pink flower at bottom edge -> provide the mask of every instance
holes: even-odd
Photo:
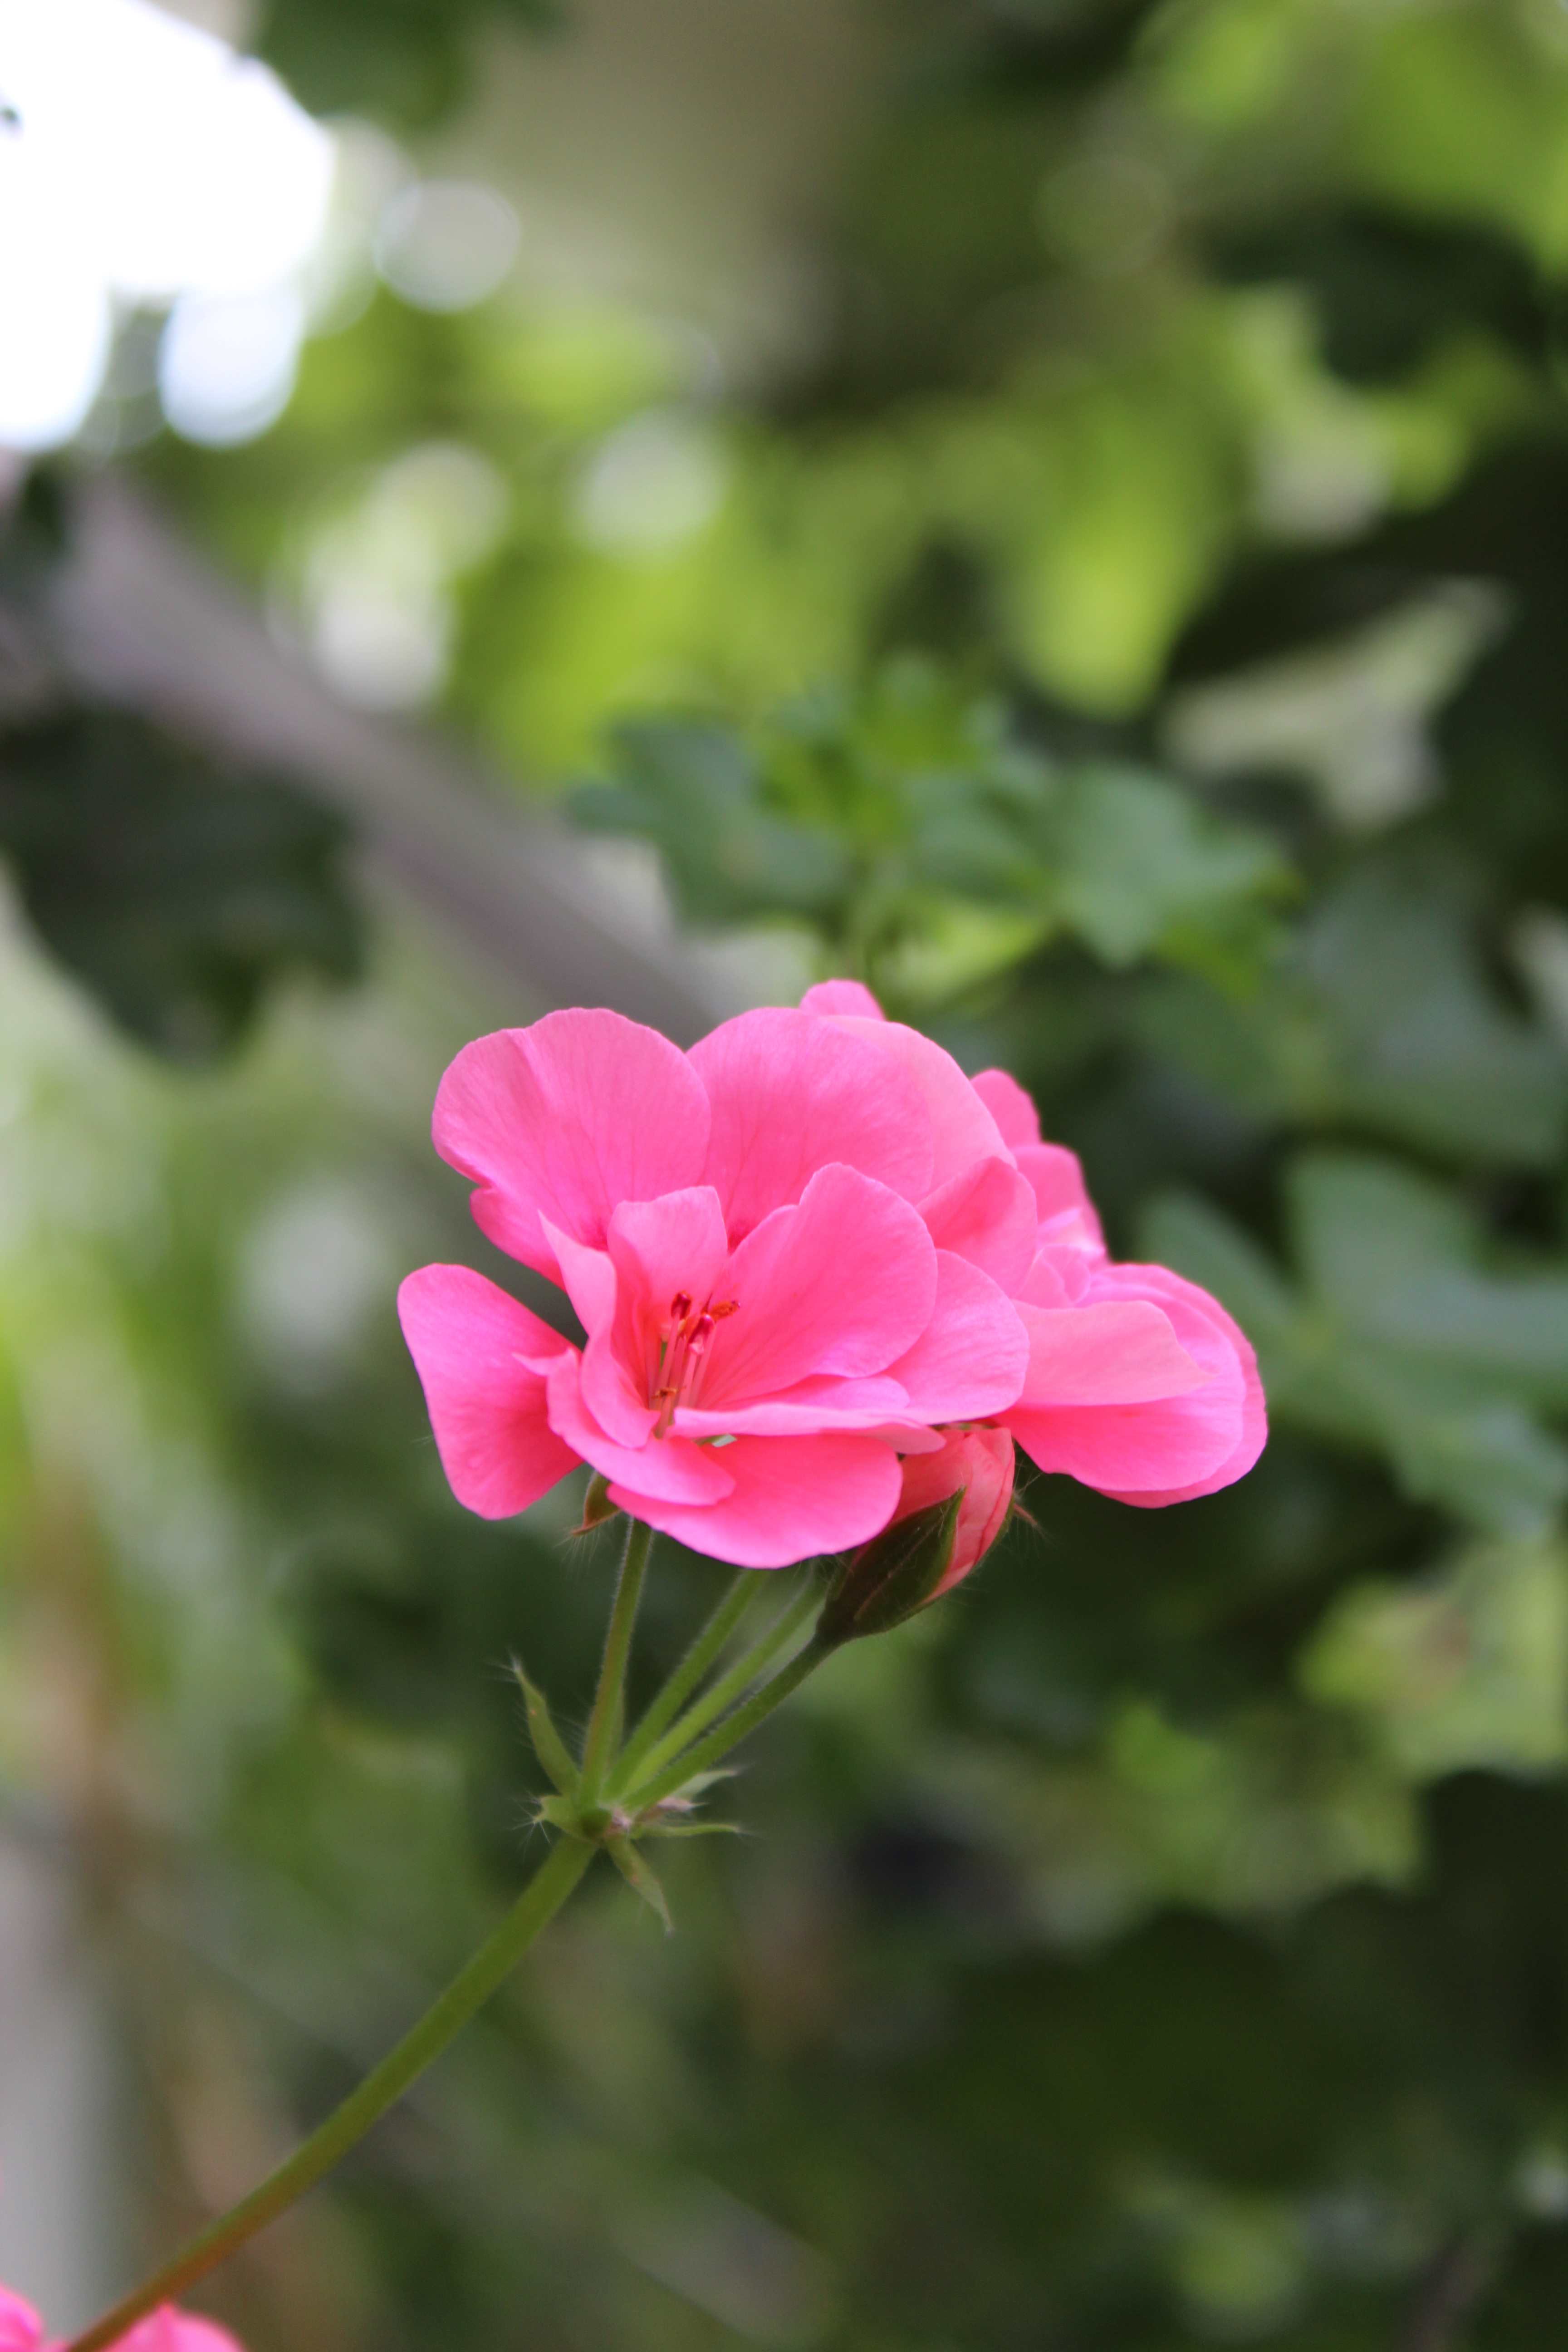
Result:
[[[244,2352],[244,2348],[231,2333],[209,2319],[185,2312],[167,2304],[148,2315],[118,2342],[112,2352]]]
[[[245,2352],[236,2336],[216,2323],[172,2305],[163,2305],[118,2339],[113,2352]],[[46,2346],[42,2318],[31,2304],[9,2289],[0,2285],[0,2352],[64,2352],[62,2344]]]
[[[35,2307],[7,2288],[0,2286],[0,2352],[37,2352],[43,2340],[42,2321]]]

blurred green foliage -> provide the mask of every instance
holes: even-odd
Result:
[[[725,370],[700,320],[578,289],[425,316],[380,293],[312,344],[285,418],[245,450],[149,446],[138,463],[193,528],[250,571],[323,659],[367,583],[447,632],[443,714],[591,827],[653,845],[680,918],[764,971],[858,971],[975,1066],[1005,1062],[1084,1157],[1115,1241],[1210,1283],[1258,1340],[1277,1433],[1244,1486],[1170,1513],[1139,1514],[1052,1480],[984,1574],[894,1635],[849,1646],[756,1746],[738,1806],[753,1836],[679,1852],[671,1942],[611,1883],[568,1920],[414,2118],[356,2161],[310,2269],[310,2319],[261,2269],[232,2289],[256,2344],[689,2352],[741,2343],[854,2352],[1159,2352],[1218,2340],[1316,2352],[1541,2352],[1568,2319],[1568,1566],[1561,1531],[1568,1479],[1568,441],[1560,334],[1568,240],[1568,18],[1547,0],[899,0],[812,232],[813,320],[786,368]],[[609,1563],[556,1517],[485,1528],[447,1496],[388,1307],[395,1273],[424,1256],[485,1255],[422,1138],[440,1061],[485,1012],[411,940],[387,935],[365,990],[326,1003],[289,985],[246,1059],[198,1087],[133,1061],[14,950],[0,1090],[28,1119],[0,1235],[0,1507],[13,1540],[11,1776],[37,1788],[60,1748],[28,1689],[31,1657],[92,1661],[106,1807],[174,1878],[175,1897],[120,1900],[121,1937],[158,1953],[132,2022],[152,2049],[197,1994],[231,2021],[230,2099],[313,2114],[459,1953],[528,1853],[515,1649],[567,1720],[589,1690]],[[194,805],[178,850],[82,949],[42,910],[17,816],[0,820],[38,928],[142,1034],[169,1043],[169,1005],[234,923],[263,961],[342,967],[345,922],[315,860],[303,901],[247,930],[226,880],[167,891],[205,855]],[[365,5],[270,14],[271,51],[311,100],[418,120],[497,35],[479,11]],[[713,1585],[703,1563],[667,1556],[654,1582],[648,1668],[671,1655]],[[100,918],[89,822],[53,870]],[[38,807],[13,741],[0,812]]]
[[[1268,907],[1289,890],[1289,871],[1267,834],[1208,814],[1163,777],[1104,758],[1057,764],[1008,736],[994,707],[945,708],[929,672],[910,666],[880,675],[857,706],[826,698],[783,711],[756,749],[711,726],[652,721],[620,730],[621,781],[580,791],[574,804],[582,822],[611,832],[640,832],[658,845],[687,920],[710,927],[791,914],[813,926],[828,966],[862,973],[888,995],[939,1001],[1056,937],[1074,938],[1115,971],[1153,955],[1221,977],[1254,980],[1271,938]]]
[[[294,968],[342,982],[359,971],[360,919],[340,869],[344,827],[311,800],[279,781],[224,773],[142,720],[73,711],[9,733],[0,779],[0,844],[11,860],[22,903],[42,940],[132,1034],[178,1061],[202,1062],[233,1045],[253,1017],[266,982]]]
[[[354,111],[374,116],[395,128],[424,128],[439,120],[472,89],[477,64],[475,51],[481,38],[500,25],[544,27],[558,20],[554,0],[264,0],[257,30],[257,49],[278,70],[302,102],[316,112]]]

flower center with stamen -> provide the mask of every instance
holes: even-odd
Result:
[[[660,1330],[658,1362],[649,1402],[659,1410],[654,1435],[659,1438],[668,1434],[678,1405],[696,1406],[716,1324],[737,1312],[737,1300],[709,1302],[698,1309],[688,1293],[679,1290],[671,1299],[668,1317]]]

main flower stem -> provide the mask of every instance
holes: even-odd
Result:
[[[821,1594],[814,1578],[728,1673],[720,1678],[690,1706],[678,1723],[627,1769],[618,1765],[613,1782],[615,1796],[623,1797],[637,1771],[651,1777],[682,1751],[756,1681],[820,1604]]]
[[[749,1608],[762,1576],[759,1571],[740,1570],[640,1720],[615,1766],[616,1786],[640,1768],[644,1760],[721,1654]]]
[[[412,2030],[300,2147],[259,2186],[67,2347],[65,2352],[110,2352],[139,2321],[204,2278],[318,2184],[425,2070],[486,2002],[578,1885],[594,1859],[595,1832],[584,1820],[582,1834],[561,1839],[506,1917]],[[813,1581],[751,1650],[668,1729],[665,1729],[738,1626],[750,1598],[750,1578],[743,1574],[725,1595],[645,1717],[613,1779],[614,1790],[642,1810],[656,1804],[728,1752],[780,1704],[833,1649],[814,1638],[771,1680],[714,1725],[713,1717],[749,1687],[798,1630],[820,1598]],[[633,1520],[628,1530],[584,1756],[584,1808],[598,1803],[621,1723],[628,1654],[653,1538],[652,1528]]]
[[[627,1663],[654,1535],[651,1526],[630,1518],[607,1634],[599,1680],[586,1734],[582,1762],[582,1799],[585,1807],[596,1802],[604,1776],[620,1730]]]
[[[66,2352],[105,2352],[147,2314],[181,2294],[237,2251],[319,2182],[458,2033],[501,1984],[524,1952],[569,1896],[593,1861],[595,1848],[576,1839],[560,1841],[506,1917],[413,2029],[304,2143],[255,2190],[192,2242],[183,2252],[71,2342]]]

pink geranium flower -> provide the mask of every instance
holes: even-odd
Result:
[[[477,1273],[458,1266],[427,1266],[405,1281],[398,1304],[447,1474],[459,1500],[488,1517],[520,1512],[582,1461],[604,1474],[616,1505],[694,1548],[739,1565],[765,1569],[863,1543],[888,1523],[900,1500],[900,1454],[936,1448],[940,1425],[998,1415],[1019,1397],[1029,1350],[1022,1317],[966,1234],[974,1218],[973,1168],[1010,1157],[991,1113],[951,1057],[912,1031],[873,1042],[814,1011],[761,1010],[723,1024],[688,1054],[612,1012],[568,1011],[467,1046],[443,1078],[434,1118],[437,1150],[477,1183],[473,1212],[489,1238],[563,1286],[585,1334],[578,1348]]]
[[[433,1126],[437,1150],[475,1182],[474,1215],[493,1242],[563,1288],[585,1334],[579,1347],[471,1269],[428,1265],[405,1281],[398,1304],[446,1471],[459,1500],[487,1517],[521,1512],[582,1462],[604,1475],[616,1505],[699,1550],[762,1569],[864,1544],[897,1516],[915,1456],[942,1449],[952,1424],[987,1423],[1007,1429],[1036,1462],[1131,1503],[1157,1505],[1214,1491],[1250,1467],[1266,1433],[1253,1350],[1217,1302],[1168,1269],[1111,1262],[1073,1154],[1042,1140],[1034,1105],[1005,1072],[970,1079],[935,1042],[884,1015],[859,983],[834,981],[809,991],[799,1011],[761,1010],[723,1024],[688,1053],[612,1012],[568,1011],[465,1047],[441,1082]]]
[[[235,2336],[214,2322],[181,2311],[172,2305],[155,2310],[118,2341],[113,2352],[244,2352]],[[0,2285],[0,2352],[47,2352],[42,2320],[30,2303]]]
[[[1005,1149],[1000,1155],[978,1154],[951,1186],[934,1227],[949,1248],[980,1263],[1013,1299],[1029,1337],[1028,1363],[1019,1394],[995,1416],[1041,1469],[1065,1474],[1124,1502],[1151,1507],[1209,1494],[1237,1480],[1255,1463],[1268,1435],[1265,1405],[1253,1349],[1233,1319],[1209,1294],[1166,1267],[1112,1262],[1074,1153],[1042,1140],[1037,1112],[1026,1093],[1008,1074],[992,1069],[973,1079],[969,1090],[987,1110]],[[856,983],[835,982],[807,992],[805,1007],[906,1063],[930,1042],[884,1019],[874,997]]]

